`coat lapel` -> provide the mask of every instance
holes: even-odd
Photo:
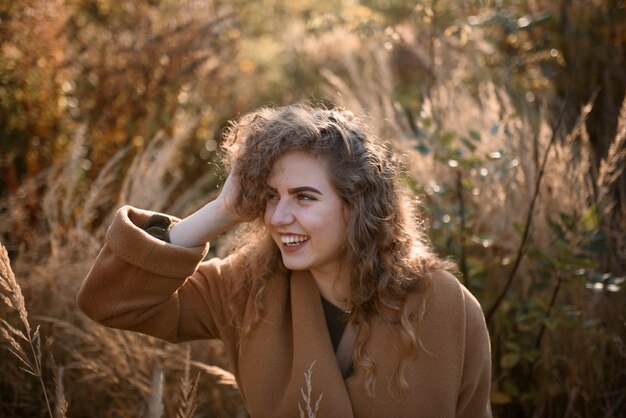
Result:
[[[326,324],[318,287],[309,271],[292,271],[290,279],[290,285],[293,335],[293,364],[289,390],[300,392],[299,405],[306,414],[307,403],[314,410],[319,407],[316,416],[321,418],[332,417],[352,417],[353,413],[349,396],[335,356]]]

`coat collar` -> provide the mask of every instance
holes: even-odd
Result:
[[[318,287],[309,271],[292,271],[290,277],[290,284],[292,319],[292,328],[297,338],[293,338],[293,363],[291,380],[292,390],[302,389],[303,400],[301,402],[304,406],[304,398],[310,393],[310,405],[314,408],[317,401],[321,396],[319,407],[319,416],[353,417],[349,394],[337,362],[326,324]],[[305,374],[310,374],[310,391],[306,383]]]

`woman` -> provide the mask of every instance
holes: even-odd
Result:
[[[210,338],[221,338],[246,407],[252,417],[285,417],[308,413],[311,417],[490,417],[490,343],[483,315],[477,300],[447,271],[454,266],[434,255],[416,226],[405,196],[400,192],[398,167],[390,151],[367,136],[349,112],[293,106],[274,109],[263,109],[243,117],[227,132],[225,146],[231,171],[219,196],[183,221],[131,207],[120,208],[108,232],[105,245],[78,294],[78,306],[90,317],[107,326],[137,331],[173,342]],[[211,239],[243,222],[250,225],[229,257],[202,262]]]

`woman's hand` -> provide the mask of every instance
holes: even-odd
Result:
[[[242,222],[250,220],[240,215],[237,210],[237,204],[241,191],[240,178],[231,172],[228,176],[223,186],[221,191],[216,200],[221,203],[226,214],[230,215],[235,223]]]
[[[242,189],[238,177],[231,173],[227,178],[218,197],[214,200],[210,202],[194,213],[174,225],[170,231],[169,235],[171,244],[187,247],[192,247],[203,245],[240,223],[251,220],[239,214],[237,210],[237,202]]]

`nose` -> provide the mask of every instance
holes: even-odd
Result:
[[[295,217],[294,217],[291,206],[289,201],[285,199],[278,200],[273,206],[266,208],[270,211],[269,216],[269,221],[272,226],[279,226],[288,225],[294,222]]]

